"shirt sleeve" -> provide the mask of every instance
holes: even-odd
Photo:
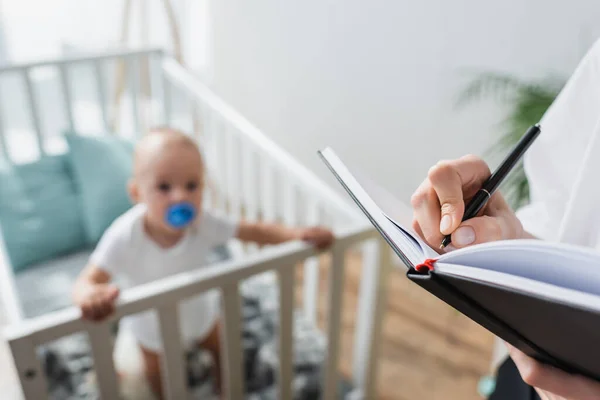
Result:
[[[101,238],[98,244],[90,256],[90,263],[106,271],[112,275],[114,275],[120,270],[122,270],[126,262],[127,242],[126,243],[127,235],[120,229],[120,226],[114,224],[109,227]]]
[[[530,203],[516,212],[526,231],[541,239],[554,241],[558,240],[561,225],[575,180],[582,166],[583,156],[598,123],[598,112],[600,105],[600,39],[591,48],[581,61],[565,85],[540,122],[541,132],[535,143],[530,148],[524,157],[524,166],[530,189]]]
[[[203,212],[202,219],[200,222],[199,231],[201,239],[207,242],[210,247],[214,247],[225,244],[236,236],[240,222],[214,211],[209,211],[207,210]]]

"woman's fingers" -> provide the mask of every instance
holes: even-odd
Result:
[[[549,398],[558,398],[556,397],[551,397],[551,394],[572,400],[590,400],[600,398],[600,383],[591,380],[578,375],[574,375],[566,373],[548,365],[538,362],[512,346],[507,344],[509,352],[523,379],[526,383],[542,391],[548,392]]]
[[[470,197],[474,194],[472,190],[478,190],[482,183],[489,177],[490,173],[488,166],[484,161],[474,156],[466,156],[456,160],[439,162],[429,170],[428,178],[440,204],[440,225],[439,229],[442,234],[449,234],[455,230],[459,225],[463,217],[465,206],[464,202],[465,198]]]
[[[427,243],[433,247],[437,248],[443,236],[440,231],[440,204],[436,193],[430,186],[424,184],[414,193],[411,199],[411,203],[413,208],[414,217],[422,233],[422,236]]]
[[[414,216],[420,228],[427,243],[436,249],[445,235],[454,232],[460,224],[463,217],[465,206],[465,198],[471,197],[489,175],[489,169],[483,160],[473,156],[467,156],[451,161],[441,161],[429,170],[428,177],[415,192],[411,198],[411,202],[414,212]]]
[[[420,237],[423,238],[424,236],[423,232],[421,228],[417,219],[415,217],[412,222],[412,228],[415,233]]]
[[[411,198],[414,216],[414,222],[413,227],[430,246],[437,249],[445,235],[450,234],[453,247],[458,248],[491,241],[528,237],[520,222],[500,193],[494,193],[478,216],[462,222],[466,204],[477,192],[490,175],[490,171],[486,163],[480,158],[473,156],[466,156],[456,160],[440,162],[430,169],[427,179],[423,181]]]
[[[449,234],[457,228],[461,220],[464,213],[464,202],[461,178],[452,162],[440,162],[430,169],[428,176],[432,191],[436,198],[439,208],[437,211],[440,215],[440,221],[437,227],[440,234]]]
[[[455,248],[461,248],[471,245],[493,241],[501,240],[505,239],[504,230],[503,228],[504,222],[501,217],[493,217],[485,215],[484,216],[472,218],[462,223],[451,235],[451,241]]]

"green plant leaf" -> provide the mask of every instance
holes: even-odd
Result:
[[[504,156],[513,148],[530,126],[539,122],[562,88],[564,81],[553,77],[531,83],[508,74],[497,72],[479,72],[465,87],[458,96],[456,105],[462,107],[469,103],[490,99],[508,106],[508,112],[504,119],[498,124],[499,135],[493,144],[487,152]],[[512,207],[516,209],[527,203],[529,199],[529,187],[523,165],[519,164],[505,181],[500,189],[505,195]]]

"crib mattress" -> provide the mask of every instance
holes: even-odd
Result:
[[[31,318],[64,308],[72,305],[71,294],[73,284],[88,260],[91,250],[85,250],[34,265],[15,274],[15,281],[16,289],[22,308],[23,315],[27,318]]]
[[[33,265],[15,274],[15,284],[24,317],[31,318],[72,306],[72,287],[77,277],[88,261],[92,248],[80,251]],[[229,258],[230,251],[227,246],[221,246],[214,249],[209,256],[208,262],[215,263]],[[121,281],[115,276],[116,283],[123,288],[127,288],[127,282]]]

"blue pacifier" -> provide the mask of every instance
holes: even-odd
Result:
[[[193,220],[196,214],[195,208],[192,204],[188,203],[179,203],[173,205],[169,207],[166,213],[165,218],[167,223],[174,228],[179,229],[183,228],[190,224]]]

